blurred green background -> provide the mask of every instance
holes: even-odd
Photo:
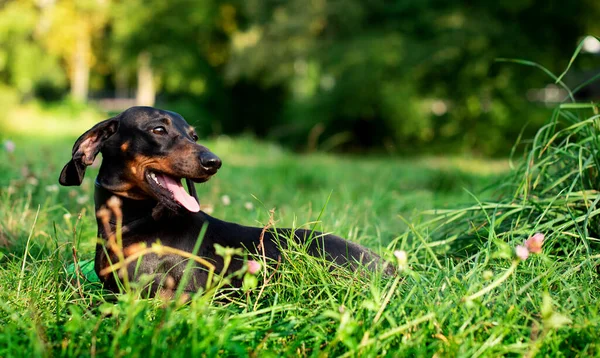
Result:
[[[600,35],[600,1],[512,0],[489,2],[422,0],[235,0],[229,1],[143,0],[24,0],[0,2],[0,128],[5,133],[26,133],[35,130],[38,135],[75,134],[106,113],[114,113],[136,104],[153,105],[179,112],[205,136],[247,134],[279,143],[298,151],[388,152],[393,154],[460,153],[506,156],[526,122],[526,139],[548,118],[549,108],[567,95],[540,70],[494,60],[501,57],[534,60],[556,73],[564,71],[575,48],[585,38],[583,51],[565,81],[573,87],[599,72],[600,44],[592,35]],[[579,94],[581,100],[599,98],[600,90],[592,87]],[[56,113],[40,121],[28,123],[29,118],[40,118],[39,113]],[[65,122],[67,117],[76,117],[79,124]]]

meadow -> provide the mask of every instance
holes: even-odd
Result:
[[[210,182],[197,186],[203,210],[225,220],[258,226],[267,225],[272,207],[277,226],[312,227],[337,234],[371,248],[398,265],[399,274],[391,279],[342,269],[329,272],[318,259],[308,256],[301,246],[288,251],[281,265],[261,268],[256,285],[240,293],[200,292],[185,304],[177,300],[141,299],[135,290],[115,296],[107,294],[96,285],[72,278],[67,269],[73,261],[93,258],[96,230],[93,208],[93,181],[96,169],[89,170],[81,187],[63,188],[57,184],[58,173],[69,158],[75,137],[101,117],[36,109],[10,113],[3,129],[4,148],[0,152],[0,356],[363,356],[465,356],[534,355],[599,356],[600,320],[598,265],[598,176],[598,108],[592,105],[562,106],[557,108],[545,127],[529,142],[524,155],[516,154],[511,166],[508,160],[486,160],[469,157],[441,157],[401,158],[382,155],[359,157],[321,153],[301,155],[248,137],[231,138],[223,136],[202,141],[225,162],[223,168]],[[529,246],[529,255],[524,255],[525,240],[539,232],[545,236],[541,252]]]

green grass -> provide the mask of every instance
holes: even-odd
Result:
[[[523,165],[509,173],[506,162],[456,158],[399,159],[388,157],[359,158],[318,154],[302,156],[247,138],[218,138],[205,143],[224,160],[224,167],[214,179],[198,187],[202,206],[220,218],[249,225],[266,225],[271,207],[275,209],[276,226],[302,226],[316,221],[322,211],[320,228],[371,247],[393,261],[392,250],[406,250],[408,261],[399,276],[389,279],[341,270],[331,272],[300,248],[290,249],[272,277],[273,267],[261,272],[257,287],[243,294],[223,296],[218,292],[199,293],[187,304],[156,299],[139,299],[134,292],[109,297],[93,286],[70,281],[65,270],[75,255],[80,259],[92,259],[96,233],[92,197],[93,168],[80,188],[55,187],[60,169],[69,158],[73,138],[34,138],[13,133],[15,153],[0,152],[0,357],[28,354],[59,356],[400,356],[599,355],[600,317],[598,265],[600,260],[595,238],[598,173],[595,161],[597,130],[596,117],[561,109],[534,141]],[[521,261],[515,258],[514,247],[539,230],[547,235],[543,253]]]

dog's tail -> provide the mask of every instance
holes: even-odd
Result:
[[[276,231],[282,244],[281,236],[285,237],[287,242],[293,236],[295,242],[307,245],[307,252],[311,255],[317,257],[322,257],[340,266],[354,270],[362,268],[366,268],[370,271],[375,272],[381,271],[384,275],[391,276],[395,275],[396,271],[393,265],[385,261],[378,255],[369,249],[365,247],[332,234],[325,234],[320,232],[302,229],[295,230],[292,234],[290,229],[280,229]]]

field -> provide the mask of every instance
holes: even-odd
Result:
[[[545,153],[580,153],[568,158],[576,163],[564,173],[553,168],[555,156],[534,169],[510,169],[507,160],[432,157],[405,159],[383,156],[359,157],[324,154],[298,155],[248,137],[235,138],[221,137],[203,141],[225,162],[222,170],[210,182],[197,186],[203,209],[222,219],[260,227],[269,221],[269,209],[274,208],[277,227],[313,225],[369,247],[401,266],[399,276],[389,279],[340,270],[330,272],[316,259],[307,256],[301,248],[289,251],[275,274],[270,266],[258,273],[258,286],[241,294],[225,295],[217,290],[198,294],[188,303],[138,298],[134,291],[111,297],[92,285],[70,280],[66,269],[74,259],[85,260],[93,258],[96,228],[93,210],[93,167],[80,188],[58,187],[57,175],[69,158],[73,139],[97,118],[69,122],[61,130],[40,123],[52,123],[51,119],[29,111],[10,115],[20,117],[20,124],[4,130],[2,139],[13,141],[0,152],[0,356],[244,356],[466,356],[533,355],[599,356],[600,318],[597,235],[596,204],[600,200],[593,183],[594,153],[561,146],[560,135],[552,140],[558,147]],[[524,258],[515,256],[515,248],[538,231],[546,235],[543,252]],[[573,136],[567,141],[582,148],[591,141]],[[572,133],[588,129],[583,121]],[[533,190],[546,182],[548,190]],[[541,133],[540,142],[553,135]],[[32,128],[45,128],[32,136]],[[525,174],[525,187],[517,178]],[[533,141],[532,148],[544,147]]]

